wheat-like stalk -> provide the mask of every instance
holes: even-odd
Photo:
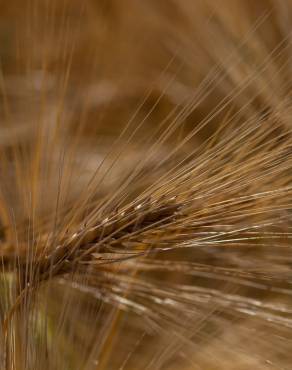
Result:
[[[213,369],[291,369],[292,313],[291,283],[292,193],[291,69],[290,18],[292,9],[288,1],[265,1],[252,4],[247,1],[161,1],[138,2],[50,1],[21,3],[15,0],[2,11],[8,27],[0,33],[10,46],[1,55],[0,87],[2,96],[0,138],[0,316],[1,320],[0,367],[7,370],[48,370]]]

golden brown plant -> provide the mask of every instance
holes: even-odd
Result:
[[[101,1],[51,0],[22,2],[14,0],[4,5],[0,13],[1,62],[0,153],[0,316],[1,320],[0,367],[6,370],[140,370],[291,369],[292,323],[291,271],[292,255],[292,176],[291,33],[292,5],[288,0],[259,1],[237,0]]]

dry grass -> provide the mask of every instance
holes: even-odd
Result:
[[[292,322],[291,271],[292,204],[291,47],[290,21],[292,9],[289,1],[207,0],[93,1],[51,0],[22,2],[15,0],[3,5],[0,12],[1,67],[0,146],[0,304],[1,331],[0,346],[0,368],[7,370],[166,370],[291,369]]]

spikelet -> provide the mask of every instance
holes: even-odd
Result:
[[[291,30],[292,8],[289,2],[279,0],[260,2],[222,0],[217,3],[210,0],[130,1],[63,1],[21,2],[14,0],[0,11],[3,21],[0,83],[2,102],[0,110],[0,264],[0,368],[7,370],[136,370],[291,369],[292,323],[291,269],[292,257],[292,173]]]

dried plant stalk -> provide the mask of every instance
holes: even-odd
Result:
[[[6,27],[0,28],[0,38],[6,46],[1,53],[0,87],[2,96],[0,138],[0,316],[1,320],[0,367],[7,370],[133,370],[290,369],[292,316],[291,279],[292,198],[291,53],[289,21],[292,9],[289,2],[275,0],[253,3],[245,0],[199,1],[182,0],[135,2],[131,0],[99,2],[55,1],[21,3],[15,0],[3,7],[0,15]]]

